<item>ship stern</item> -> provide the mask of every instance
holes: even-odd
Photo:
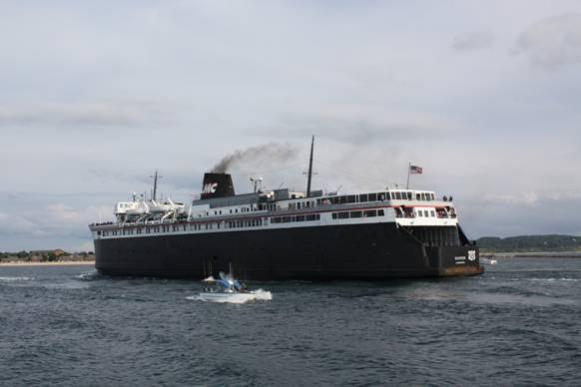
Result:
[[[466,245],[464,246],[448,246],[428,247],[427,252],[430,262],[430,266],[437,268],[438,276],[444,277],[459,276],[468,276],[479,275],[483,273],[484,269],[480,263],[479,248],[475,245]]]

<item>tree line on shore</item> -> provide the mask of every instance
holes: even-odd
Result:
[[[79,261],[93,261],[95,258],[93,252],[76,252],[70,253],[60,249],[56,249],[54,250],[37,250],[13,252],[0,252],[0,262],[56,262]]]
[[[561,252],[565,251],[570,252],[577,252],[581,251],[581,236],[559,235],[540,235],[518,236],[502,238],[498,237],[484,237],[477,240],[477,244],[483,252]]]

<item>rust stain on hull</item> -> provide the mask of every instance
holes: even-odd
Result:
[[[484,268],[481,266],[466,266],[460,267],[453,267],[442,269],[440,275],[445,276],[470,276],[482,274],[484,272]]]

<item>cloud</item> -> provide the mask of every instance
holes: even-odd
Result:
[[[354,145],[366,145],[375,144],[379,141],[399,142],[410,142],[419,138],[430,139],[435,139],[457,133],[460,125],[447,117],[436,114],[419,110],[393,109],[379,106],[356,104],[338,104],[330,106],[318,106],[315,111],[311,108],[303,109],[302,113],[286,113],[279,118],[278,124],[280,131],[297,138],[308,139],[312,134],[322,136]],[[267,134],[272,128],[266,128],[258,132]]]
[[[43,206],[26,209],[21,209],[10,212],[0,212],[0,235],[9,237],[9,239],[1,238],[0,251],[6,251],[23,249],[60,247],[74,250],[83,244],[90,242],[90,233],[88,229],[88,224],[101,220],[112,220],[112,206],[97,206],[75,207],[61,203],[50,203]],[[19,246],[15,244],[23,240],[27,240],[31,243],[27,246]]]
[[[472,199],[463,199],[459,204],[459,214],[462,225],[469,233],[470,237],[475,238],[483,236],[503,236],[546,234],[566,234],[575,235],[581,232],[578,221],[570,210],[581,206],[581,195],[576,194],[564,195],[558,195],[558,201],[552,193],[546,194],[527,192],[512,197],[498,197],[496,201],[490,196],[480,200]]]
[[[452,45],[452,49],[459,52],[465,52],[481,50],[488,49],[492,47],[494,40],[494,36],[489,33],[473,33],[471,34],[460,35],[454,38]]]
[[[146,125],[152,125],[156,126],[169,121],[170,115],[166,105],[157,102],[145,101],[131,101],[127,102],[66,103],[50,103],[38,105],[0,105],[0,126],[28,126],[77,128],[92,127],[138,127]]]
[[[490,204],[491,203],[516,204],[520,205],[533,206],[537,205],[539,202],[539,195],[535,192],[523,192],[518,194],[488,194],[484,196],[483,201]]]
[[[48,235],[47,232],[42,230],[37,223],[21,214],[17,214],[2,212],[0,212],[0,234],[7,236],[24,235],[30,238],[33,237],[40,237]]]
[[[575,13],[569,13],[547,18],[539,21],[533,24],[520,34],[515,44],[514,53],[518,55],[527,55],[533,65],[539,66],[545,68],[556,68],[568,65],[581,63],[581,14]]]
[[[577,129],[581,117],[574,103],[581,94],[580,78],[577,43],[581,3],[568,0],[546,4],[522,0],[429,5],[412,2],[342,2],[340,6],[319,2],[246,2],[242,5],[220,5],[215,2],[118,2],[113,5],[86,6],[83,2],[66,0],[54,3],[7,2],[0,15],[0,44],[3,48],[0,66],[0,130],[3,148],[0,158],[3,179],[1,213],[22,230],[17,239],[6,225],[0,232],[0,244],[22,247],[79,246],[90,237],[86,225],[98,218],[98,211],[87,209],[104,205],[102,215],[111,216],[113,202],[129,199],[131,192],[150,192],[152,171],[157,168],[162,175],[158,193],[171,193],[173,199],[188,202],[192,191],[199,192],[203,172],[230,151],[271,142],[287,142],[300,149],[296,159],[276,168],[265,162],[233,170],[238,193],[250,190],[248,175],[264,177],[266,187],[276,188],[282,184],[304,190],[310,135],[316,135],[314,186],[343,191],[377,189],[396,182],[405,184],[408,161],[424,166],[426,174],[412,178],[414,186],[453,194],[459,203],[468,203],[466,222],[501,235],[527,226],[530,214],[550,203],[555,214],[574,209],[565,200],[548,200],[547,187],[555,191],[555,199],[581,188],[576,169],[581,160]],[[528,67],[529,63],[552,70],[550,78]],[[484,204],[498,210],[495,217],[479,213]],[[572,230],[581,230],[579,219],[569,216]],[[553,232],[559,224],[546,222],[544,232]],[[519,60],[505,54],[512,47]],[[51,234],[55,241],[34,236]]]

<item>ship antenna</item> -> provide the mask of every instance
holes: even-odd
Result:
[[[305,196],[310,197],[311,190],[312,172],[313,162],[314,144],[314,140],[315,138],[313,134],[312,139],[310,152],[309,167],[308,171],[307,192]]]
[[[155,201],[156,201],[157,187],[158,178],[160,178],[163,176],[158,176],[158,173],[156,169],[153,176],[149,176],[152,177],[154,180],[154,184],[153,189],[152,200]]]

